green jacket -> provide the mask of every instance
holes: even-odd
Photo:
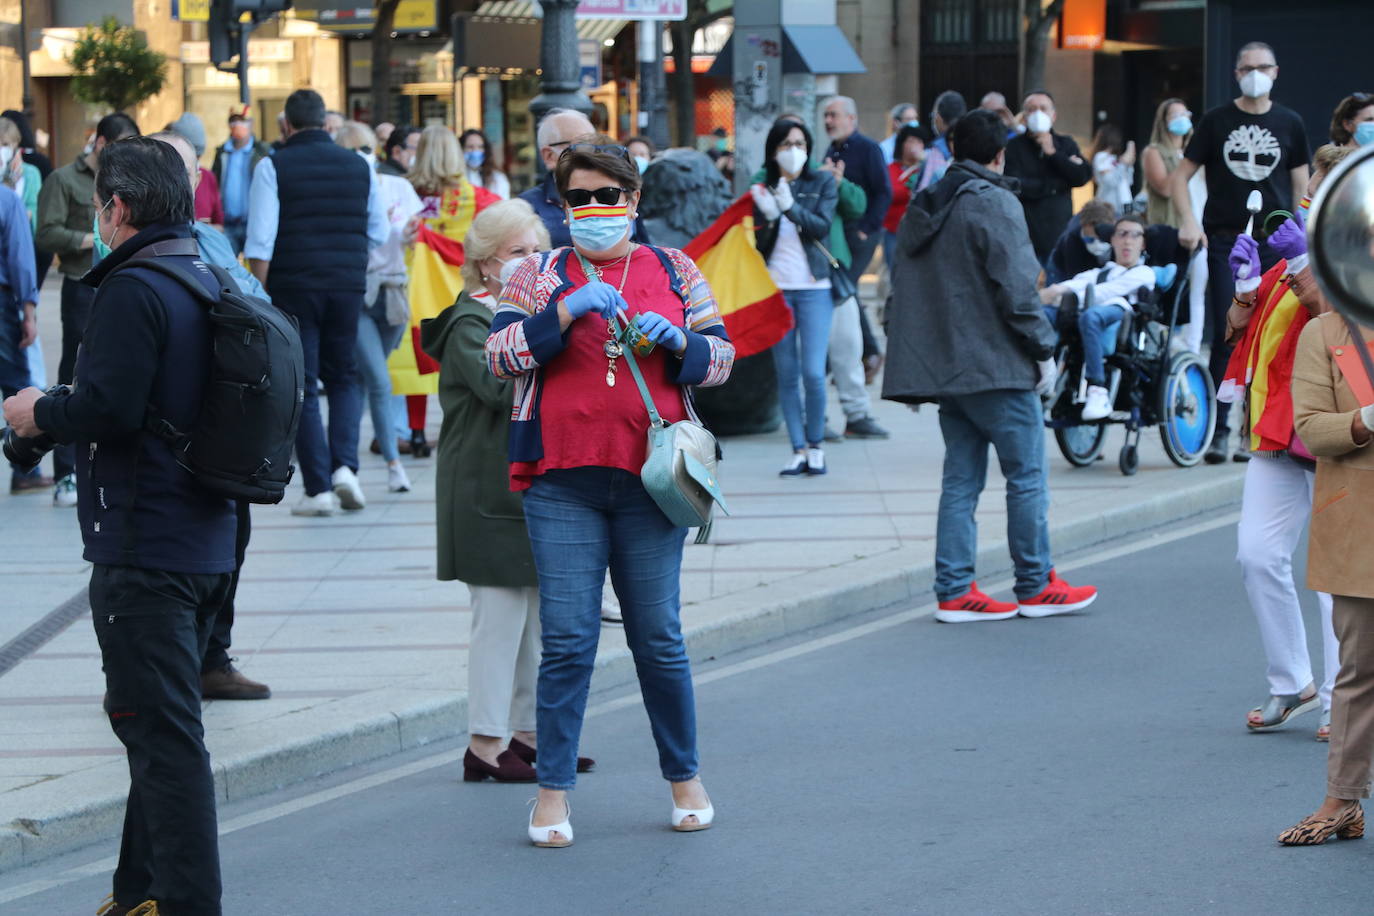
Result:
[[[847,268],[851,266],[852,256],[843,231],[843,222],[856,220],[865,214],[867,207],[867,194],[861,187],[847,179],[840,179],[837,190],[838,198],[834,217],[831,222],[827,247],[833,257]],[[751,177],[751,183],[758,183],[766,180],[766,170],[761,168]],[[819,163],[811,162],[812,169],[820,169]]]
[[[54,253],[60,260],[59,270],[66,276],[77,280],[91,269],[92,248],[81,246],[82,239],[93,231],[94,209],[92,202],[94,190],[94,173],[80,154],[74,162],[53,171],[43,184],[38,196],[38,218],[35,244],[38,249]]]
[[[510,491],[507,445],[513,398],[513,384],[496,378],[488,370],[485,347],[493,314],[465,292],[454,305],[421,324],[421,348],[440,363],[439,397],[443,418],[438,444],[436,478],[437,578],[481,586],[524,587],[538,584],[523,513],[522,495]]]
[[[39,169],[31,164],[25,163],[22,168],[24,187],[22,197],[25,209],[29,217],[31,233],[36,232],[38,196],[43,183]]]

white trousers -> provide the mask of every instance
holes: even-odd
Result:
[[[1271,695],[1298,695],[1313,679],[1307,639],[1292,569],[1292,558],[1310,516],[1314,474],[1288,459],[1256,457],[1247,464],[1238,534],[1238,557],[1246,590],[1257,620],[1268,664],[1267,675]],[[1339,649],[1332,625],[1332,597],[1318,591],[1323,647],[1325,676],[1319,690],[1323,709],[1330,709],[1331,693],[1339,668]]]
[[[828,352],[830,368],[846,420],[855,420],[871,415],[871,400],[865,384],[863,360],[863,343],[857,298],[852,297],[834,309]]]
[[[539,612],[539,592],[537,587],[511,588],[470,585],[472,618],[469,652],[469,734],[504,738],[516,731],[536,731],[535,694],[541,651]]]

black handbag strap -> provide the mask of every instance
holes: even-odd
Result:
[[[1360,326],[1349,317],[1342,313],[1342,318],[1352,338],[1352,342],[1359,354],[1368,379],[1374,386],[1374,361],[1369,352],[1369,348],[1365,341]]]

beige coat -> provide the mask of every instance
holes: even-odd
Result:
[[[1318,460],[1310,530],[1307,585],[1312,589],[1345,596],[1374,598],[1374,446],[1356,444],[1352,435],[1352,421],[1361,406],[1333,357],[1332,352],[1352,345],[1350,334],[1340,315],[1331,312],[1309,322],[1302,332],[1297,349],[1292,384],[1296,429],[1304,444]],[[1366,341],[1374,340],[1374,332],[1362,329]]]

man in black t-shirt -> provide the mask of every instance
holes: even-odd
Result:
[[[1290,210],[1307,188],[1310,155],[1302,120],[1297,113],[1272,101],[1269,94],[1279,71],[1272,48],[1261,42],[1250,42],[1241,48],[1234,71],[1242,93],[1239,98],[1205,113],[1171,178],[1171,195],[1180,218],[1179,241],[1187,247],[1206,244],[1209,270],[1208,322],[1212,330],[1210,369],[1214,383],[1220,387],[1231,350],[1224,342],[1227,315],[1235,290],[1227,260],[1237,235],[1245,231],[1250,215],[1245,206],[1251,191],[1260,190],[1264,201],[1255,226],[1276,209]],[[1218,412],[1216,431],[1205,457],[1209,464],[1226,461],[1229,426],[1225,409]],[[1186,185],[1199,168],[1205,168],[1208,197],[1201,223],[1194,212]],[[1277,260],[1268,246],[1260,246],[1265,270]],[[1242,441],[1235,460],[1249,458]]]

